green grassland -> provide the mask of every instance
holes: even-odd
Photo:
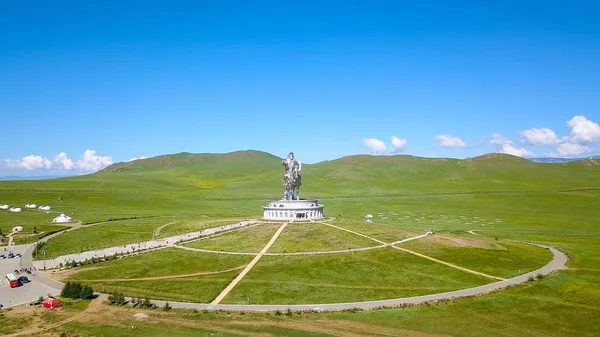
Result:
[[[85,281],[84,283],[89,284],[95,289],[105,292],[122,292],[127,296],[188,302],[210,303],[237,275],[240,271],[234,271],[217,274],[207,275],[169,280],[152,280],[118,281]]]
[[[23,226],[23,231],[13,234],[15,244],[21,244],[30,243],[58,231],[68,228],[51,222],[59,213],[53,211],[48,214],[38,210],[29,210],[23,209],[23,212],[19,213],[14,213],[6,211],[0,211],[0,229],[5,236],[11,233],[12,229],[16,226]],[[8,243],[8,238],[4,238],[4,240],[0,239],[0,245]],[[34,234],[34,227],[37,231],[37,234]]]
[[[369,239],[338,229],[318,223],[292,223],[286,226],[286,227],[277,240],[270,248],[268,253],[314,252],[325,251],[342,250],[377,246],[381,244]]]
[[[172,217],[166,217],[162,218],[148,218],[127,220],[113,221],[85,227],[63,233],[45,243],[43,247],[46,252],[45,258],[52,258],[63,255],[80,252],[110,247],[151,240],[153,231],[162,224],[164,224],[174,221]]]
[[[236,230],[212,237],[184,244],[187,247],[203,249],[219,251],[234,252],[239,252],[258,253],[267,244],[281,224],[261,224],[263,225],[254,226]]]
[[[136,278],[140,278],[160,276],[171,276],[182,275],[200,272],[216,272],[230,269],[245,265],[250,262],[251,256],[215,254],[197,252],[174,248],[165,248],[129,257],[125,257],[118,260],[114,261],[82,266],[77,273],[71,276],[72,279],[83,280],[121,279]]]
[[[464,235],[469,229],[503,243],[507,240],[528,240],[550,245],[569,253],[568,269],[531,283],[484,296],[443,304],[411,308],[301,316],[298,321],[309,324],[321,319],[326,327],[331,319],[347,324],[357,323],[382,329],[406,329],[430,333],[460,335],[560,335],[595,336],[600,334],[600,222],[600,180],[598,160],[589,160],[566,164],[538,164],[507,155],[492,154],[465,160],[420,158],[408,156],[354,156],[303,166],[302,196],[319,198],[325,206],[325,215],[340,217],[336,224],[387,241],[431,229],[438,233]],[[281,195],[281,169],[278,158],[261,152],[248,151],[222,155],[202,155],[180,154],[116,165],[94,175],[39,181],[16,181],[0,182],[0,200],[11,205],[30,203],[48,204],[57,212],[63,212],[86,223],[139,216],[157,216],[191,220],[260,217],[262,204]],[[295,296],[287,300],[293,302],[310,297],[311,290],[325,299],[340,298],[398,295],[401,291],[380,290],[376,291],[329,287],[328,292],[306,286],[331,281],[324,275],[311,279],[301,278],[313,271],[318,274],[336,265],[314,265],[322,257],[273,257],[265,256],[233,291],[225,301],[242,302],[247,292],[252,298],[268,302],[288,295],[269,285],[281,283],[289,275],[304,284],[290,286]],[[442,286],[462,281],[451,268],[449,273],[436,274]],[[343,286],[354,281],[368,285],[370,281],[362,275],[339,273],[350,279],[338,282]],[[391,281],[401,284],[410,278],[392,272]],[[59,246],[65,233],[47,242]],[[257,284],[267,284],[269,292],[258,293]],[[223,287],[227,278],[222,274],[210,276],[224,281],[215,288]],[[374,214],[373,224],[364,223],[365,214]],[[260,271],[266,269],[278,272],[278,279]],[[82,236],[70,241],[89,240],[88,246],[97,240]],[[264,322],[277,322],[278,317],[264,316]],[[207,322],[219,321],[214,315],[205,315]],[[154,293],[163,288],[151,286],[148,291]],[[300,331],[313,331],[305,326],[295,328]],[[153,232],[142,228],[144,238]],[[41,225],[52,219],[39,218]],[[415,261],[416,267],[425,263],[420,259]],[[376,275],[382,268],[372,267]],[[201,281],[196,286],[213,284]],[[235,321],[247,320],[236,315]],[[428,273],[434,269],[414,271]],[[294,292],[302,288],[307,294]],[[376,214],[385,213],[387,220]],[[253,279],[258,283],[244,283]]]
[[[535,270],[550,262],[552,258],[552,254],[549,250],[530,245],[518,243],[501,241],[484,248],[459,246],[455,248],[444,243],[437,242],[437,238],[429,237],[424,239],[410,241],[400,246],[429,256],[467,268],[490,275],[506,278],[510,278],[518,275]],[[461,239],[460,235],[455,237]],[[477,236],[478,241],[482,239]]]
[[[207,214],[202,216],[196,216],[191,220],[187,219],[179,221],[171,221],[167,225],[160,229],[160,232],[157,238],[164,238],[180,234],[201,231],[206,229],[239,222],[241,219],[237,218],[225,219],[212,219]]]
[[[492,280],[460,271],[390,248],[369,251],[328,255],[280,257],[276,256],[264,256],[260,261],[232,291],[225,299],[225,303],[243,303],[249,296],[254,304],[279,304],[328,303],[362,301],[414,296],[455,290],[490,283]]]

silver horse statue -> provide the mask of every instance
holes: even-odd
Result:
[[[301,181],[301,171],[302,165],[299,160],[294,158],[294,154],[290,151],[286,159],[282,160],[282,164],[285,168],[285,171],[283,180],[284,194],[283,199],[288,200],[299,200],[299,189],[302,184]]]

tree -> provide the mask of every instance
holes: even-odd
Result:
[[[84,285],[81,290],[81,292],[80,297],[83,299],[93,299],[94,295],[94,293],[92,287],[88,285]]]

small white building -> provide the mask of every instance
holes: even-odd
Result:
[[[11,207],[10,206],[5,204],[6,205],[0,205],[0,210],[7,210]]]
[[[51,207],[49,206],[39,206],[38,209],[43,211],[47,211],[51,210]]]
[[[24,228],[21,226],[16,226],[12,228],[12,232],[22,232]]]
[[[72,222],[72,218],[64,214],[60,214],[60,215],[52,220],[52,222],[57,223],[67,223]]]
[[[21,212],[22,210],[21,208],[17,207],[13,207],[9,209],[9,212]]]

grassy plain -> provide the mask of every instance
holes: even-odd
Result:
[[[327,216],[338,216],[356,231],[371,230],[371,235],[386,241],[395,239],[395,223],[408,233],[415,229],[418,235],[428,228],[440,233],[463,235],[470,229],[491,238],[535,241],[557,247],[569,254],[568,269],[525,285],[484,296],[443,304],[410,308],[359,312],[303,315],[289,320],[285,317],[244,315],[173,313],[173,321],[151,321],[139,325],[170,327],[174,329],[206,329],[209,325],[222,332],[230,322],[251,328],[258,318],[263,326],[285,326],[301,335],[318,331],[331,331],[332,336],[350,334],[335,326],[368,327],[372,331],[390,335],[417,333],[463,335],[553,335],[596,336],[600,334],[600,226],[600,178],[597,161],[588,160],[569,164],[537,164],[506,155],[487,155],[467,160],[417,158],[408,156],[353,156],[303,167],[303,195],[321,199]],[[256,152],[204,157],[187,154],[174,155],[139,163],[120,164],[94,175],[44,181],[0,182],[0,200],[8,204],[47,203],[55,210],[88,222],[136,216],[168,216],[191,219],[207,215],[217,219],[236,217],[260,217],[260,206],[270,198],[278,197],[281,189],[280,158]],[[97,335],[112,329],[106,321],[73,322],[80,335],[86,335],[86,326]],[[371,229],[363,222],[366,214],[376,215]],[[265,258],[247,276],[262,281],[251,275],[271,260]],[[252,292],[243,280],[233,291]],[[310,270],[311,262],[307,260],[307,268],[296,266],[297,272]],[[124,326],[131,318],[115,320]],[[185,323],[174,318],[189,319],[197,323]],[[60,195],[65,201],[51,204]],[[294,269],[282,268],[283,276]],[[376,213],[390,214],[384,219]]]
[[[460,271],[390,248],[376,250],[328,255],[300,256],[264,256],[260,261],[233,290],[224,300],[228,303],[243,303],[250,297],[253,304],[279,304],[328,303],[362,301],[414,296],[432,293],[449,291],[489,283],[493,280]]]
[[[188,247],[219,251],[258,253],[267,244],[281,224],[261,224],[263,225],[254,226],[241,229],[204,239],[191,242],[183,245]]]
[[[216,272],[226,270],[244,265],[250,262],[251,256],[217,254],[203,253],[175,248],[165,248],[129,257],[125,257],[115,261],[86,265],[78,268],[79,271],[71,276],[72,279],[85,280],[124,279],[142,278],[164,276],[174,276],[202,272]]]
[[[374,241],[348,232],[318,223],[293,223],[288,225],[275,242],[269,249],[268,253],[316,252],[321,251],[343,250],[350,249],[376,246],[381,245]]]
[[[551,261],[552,253],[548,250],[536,246],[512,242],[483,240],[479,237],[456,236],[445,236],[441,234],[437,236],[431,236],[421,240],[415,240],[402,244],[401,247],[470,269],[490,275],[506,278],[510,278],[539,268]],[[450,238],[450,240],[440,240],[440,238]]]

